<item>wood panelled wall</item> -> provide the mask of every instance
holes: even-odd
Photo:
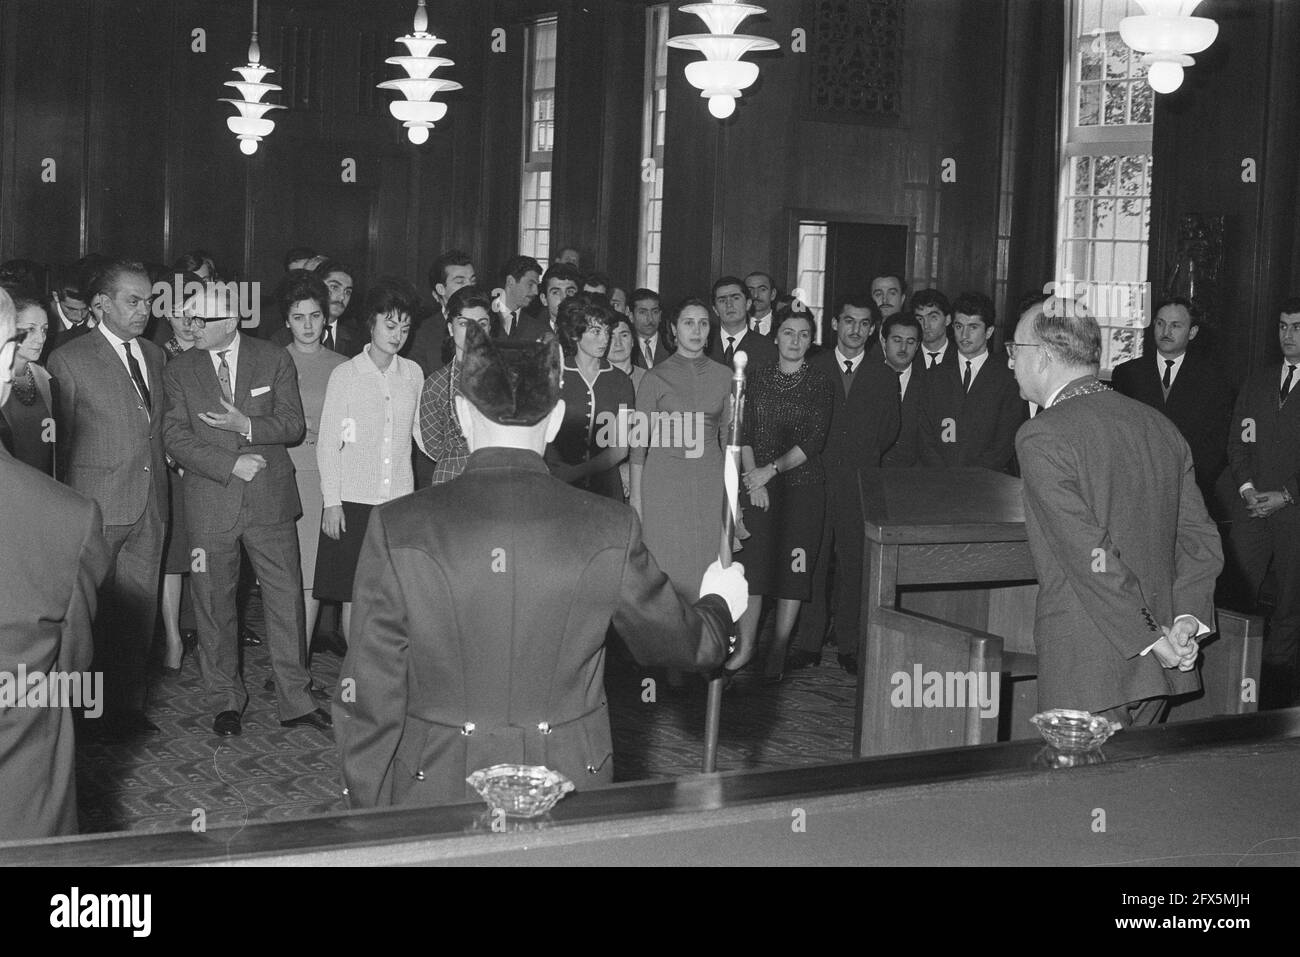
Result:
[[[1190,212],[1225,218],[1222,316],[1214,317],[1213,340],[1234,378],[1240,382],[1251,369],[1281,359],[1277,333],[1278,307],[1287,296],[1300,295],[1300,46],[1300,5],[1289,0],[1204,0],[1196,14],[1213,18],[1220,26],[1216,41],[1186,72],[1183,86],[1173,94],[1156,98],[1150,279],[1157,291],[1164,286],[1174,265],[1180,219]],[[1245,160],[1253,160],[1254,177],[1243,177]]]

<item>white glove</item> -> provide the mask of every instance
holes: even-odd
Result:
[[[706,570],[702,580],[700,591],[701,597],[711,594],[720,596],[726,601],[733,620],[738,621],[748,607],[748,587],[744,575],[744,565],[735,562],[725,570],[717,559]]]

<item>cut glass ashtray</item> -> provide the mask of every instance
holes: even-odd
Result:
[[[466,780],[474,788],[493,810],[501,810],[509,817],[532,818],[548,813],[564,795],[576,788],[573,782],[563,775],[546,767],[501,764],[473,772]]]
[[[1089,712],[1064,709],[1054,709],[1034,715],[1030,720],[1048,744],[1062,752],[1078,753],[1096,750],[1122,726],[1118,723]]]

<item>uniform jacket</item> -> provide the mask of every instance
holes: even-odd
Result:
[[[1213,629],[1215,581],[1224,563],[1220,538],[1197,490],[1190,448],[1169,419],[1146,406],[1113,392],[1090,376],[1069,384],[1053,405],[1020,427],[1015,443],[1021,468],[1028,539],[1039,581],[1035,629],[1040,710],[1060,708],[1100,711],[1148,698],[1192,692],[1201,687],[1198,673],[1163,668],[1152,654],[1141,655],[1180,614],[1193,614]]]
[[[605,636],[611,619],[640,663],[702,670],[722,663],[731,622],[724,600],[714,595],[686,605],[643,545],[639,521],[629,507],[573,488],[550,476],[542,457],[529,451],[494,448],[474,452],[461,477],[377,507],[372,513],[357,569],[352,634],[341,677],[355,681],[355,699],[336,698],[333,715],[351,807],[443,804],[475,799],[464,780],[473,771],[501,763],[542,764],[569,777],[579,789],[613,781],[612,743],[604,687]]]
[[[165,431],[167,452],[186,470],[182,479],[188,526],[191,531],[227,531],[235,526],[245,501],[250,507],[250,524],[267,525],[294,520],[301,512],[294,471],[286,446],[296,443],[304,436],[305,424],[295,367],[287,349],[241,334],[233,404],[252,420],[252,443],[233,432],[211,428],[199,418],[200,413],[223,412],[221,388],[208,349],[191,349],[168,363],[163,376],[167,398]],[[268,466],[247,483],[231,474],[239,456],[260,453]]]
[[[925,398],[920,417],[921,464],[927,467],[980,467],[1015,475],[1015,432],[1028,417],[1028,406],[1020,397],[1019,387],[1004,356],[990,354],[973,380],[969,394],[963,389],[964,362],[959,354],[953,353],[942,363],[925,373],[927,381]]]
[[[1186,353],[1177,377],[1173,382],[1166,401],[1161,383],[1165,367],[1157,351],[1123,363],[1114,369],[1111,384],[1120,393],[1142,402],[1163,413],[1175,424],[1191,448],[1199,486],[1208,497],[1227,462],[1226,450],[1229,420],[1232,414],[1233,394],[1231,385],[1212,358],[1193,348]]]
[[[1300,503],[1300,388],[1293,387],[1284,405],[1278,403],[1283,365],[1279,362],[1250,377],[1239,394],[1228,429],[1228,454],[1235,489],[1250,481],[1259,492],[1288,490],[1293,498]],[[1300,526],[1300,507],[1288,506],[1278,510],[1271,518]]]
[[[164,352],[142,337],[137,340],[143,355],[151,402],[148,408],[137,391],[126,365],[103,334],[96,330],[59,347],[51,355],[48,370],[58,383],[56,474],[71,488],[98,503],[105,525],[128,526],[139,521],[152,497],[164,522],[168,513],[168,488],[162,430],[164,405],[163,382]]]
[[[92,658],[91,622],[96,610],[97,592],[109,570],[109,552],[102,535],[102,519],[96,504],[16,460],[0,448],[0,480],[4,519],[0,534],[0,572],[4,597],[0,604],[0,671],[16,678],[21,664],[29,676],[36,672],[86,672]],[[40,838],[78,833],[73,715],[70,708],[5,706],[0,713],[0,841]]]
[[[849,393],[845,395],[842,372],[835,359],[835,353],[832,348],[815,356],[808,362],[824,372],[832,380],[834,397],[830,426],[822,459],[827,470],[855,470],[880,467],[882,457],[898,439],[900,420],[897,377],[878,356],[865,355],[857,367]]]

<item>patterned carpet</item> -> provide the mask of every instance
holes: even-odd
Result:
[[[309,728],[281,729],[271,693],[263,688],[270,675],[269,654],[264,646],[246,649],[245,672],[250,697],[241,737],[219,739],[211,730],[213,715],[193,656],[187,656],[181,676],[157,679],[149,717],[162,731],[119,745],[78,737],[78,789],[83,833],[122,830],[154,831],[231,826],[343,810],[339,769],[333,738]],[[832,647],[820,666],[796,672],[775,688],[742,675],[724,699],[718,770],[788,767],[849,758],[852,740],[854,680],[837,667]],[[607,671],[607,692],[611,707],[618,781],[698,773],[701,761],[705,703],[705,683],[690,676],[680,689],[672,689],[664,677],[612,652]],[[332,692],[341,665],[338,658],[321,654],[311,663],[315,680]],[[653,678],[654,701],[645,701],[645,678]]]

